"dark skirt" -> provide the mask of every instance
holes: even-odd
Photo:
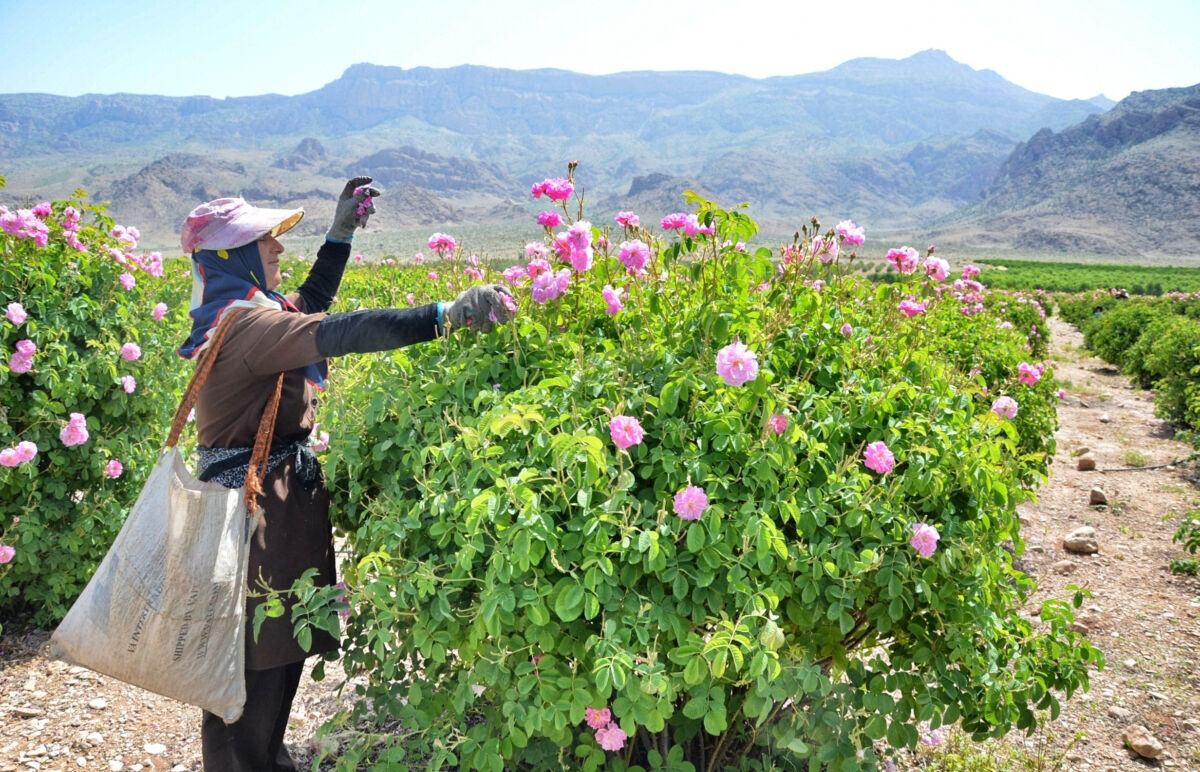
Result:
[[[296,475],[294,459],[288,458],[267,476],[261,501],[265,514],[251,540],[248,573],[246,670],[263,670],[303,661],[306,657],[338,649],[338,641],[327,633],[314,629],[310,651],[303,651],[293,636],[295,625],[291,618],[291,603],[285,598],[285,612],[282,616],[264,619],[257,642],[253,638],[253,622],[256,609],[264,600],[254,595],[262,592],[262,584],[277,590],[286,590],[309,568],[319,569],[314,581],[319,587],[336,583],[335,559],[329,510],[329,496],[322,479],[307,487]]]

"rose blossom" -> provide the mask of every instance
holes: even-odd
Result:
[[[703,487],[690,485],[674,495],[673,504],[674,512],[684,520],[696,520],[700,519],[709,502]]]
[[[645,267],[650,257],[650,247],[640,240],[635,239],[620,243],[618,258],[629,274],[638,275],[645,273]]]
[[[936,549],[940,535],[936,528],[930,525],[923,523],[917,523],[912,525],[914,533],[910,541],[910,545],[923,557],[930,557]]]
[[[15,557],[16,551],[14,547],[4,544],[0,544],[0,564],[7,564]]]
[[[151,317],[157,321],[161,321],[164,317],[169,307],[164,302],[158,302],[153,308],[151,312]]]
[[[624,288],[613,288],[611,284],[606,284],[602,291],[602,297],[607,305],[606,312],[609,315],[615,315],[624,308],[622,298],[625,292]]]
[[[559,226],[562,222],[560,215],[554,211],[542,211],[537,216],[537,221],[540,225],[551,228]]]
[[[638,215],[631,211],[620,211],[615,217],[615,222],[625,228],[632,228],[637,227],[640,223],[640,219]]]
[[[456,246],[456,240],[451,236],[440,232],[436,232],[428,238],[428,248],[437,252],[445,257],[447,253],[452,253]]]
[[[86,426],[86,419],[81,413],[71,413],[68,423],[60,432],[60,440],[68,447],[84,444],[88,440],[89,436]]]
[[[601,748],[607,751],[618,751],[623,747],[627,739],[627,735],[617,724],[613,723],[603,728],[596,730],[595,736],[597,742]]]
[[[597,709],[589,707],[585,709],[585,720],[588,726],[593,729],[600,729],[611,723],[611,713],[609,708]]]
[[[22,304],[17,302],[8,303],[5,317],[15,325],[20,325],[26,320],[27,314]]]
[[[1018,404],[1015,400],[1008,396],[1000,396],[992,403],[991,410],[999,416],[1011,419],[1017,415],[1018,409]]]
[[[121,348],[120,353],[123,358],[128,361],[136,361],[141,357],[142,352],[139,346],[135,343],[131,342],[126,342]]]
[[[105,474],[110,478],[117,478],[123,473],[123,465],[118,459],[112,459],[105,465]]]
[[[644,431],[637,419],[629,416],[617,415],[612,418],[609,423],[610,436],[615,444],[622,450],[641,443],[644,436]]]
[[[909,274],[915,271],[919,262],[919,256],[915,249],[905,246],[905,247],[889,249],[885,257],[888,262],[892,263],[895,268],[902,273]]]
[[[131,394],[135,392],[137,386],[135,378],[131,375],[125,375],[120,378],[121,384],[124,390],[127,394]]]
[[[918,303],[911,299],[906,298],[899,303],[899,310],[909,317],[925,313],[928,301]]]
[[[756,379],[759,369],[756,354],[736,339],[734,342],[724,347],[718,352],[716,360],[716,371],[728,386],[739,386],[749,381]]]
[[[834,230],[842,239],[843,244],[854,246],[863,244],[865,240],[865,232],[863,228],[855,225],[853,221],[849,220],[845,220],[840,222],[835,226]]]
[[[949,267],[948,262],[940,258],[930,256],[925,259],[923,266],[926,275],[938,282],[944,281],[948,277]]]
[[[782,434],[786,431],[788,424],[788,418],[784,415],[776,413],[771,415],[767,423],[768,427],[777,434]]]
[[[888,474],[893,470],[895,461],[893,454],[884,442],[878,441],[867,444],[864,453],[864,465],[870,469],[880,474]]]

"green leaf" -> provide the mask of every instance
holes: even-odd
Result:
[[[570,583],[565,590],[559,592],[554,605],[555,612],[561,621],[566,622],[572,621],[579,617],[583,609],[584,589],[580,584]]]

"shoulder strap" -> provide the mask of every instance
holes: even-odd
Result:
[[[211,370],[225,337],[232,325],[233,320],[241,313],[242,309],[237,308],[228,310],[213,334],[209,346],[202,352],[173,419],[164,448],[175,447],[187,421],[187,417],[198,398],[199,393]]]
[[[208,347],[201,353],[199,361],[174,416],[165,447],[172,448],[177,444],[187,420],[187,416],[194,406],[200,392],[217,358],[219,350],[235,318],[242,312],[241,308],[229,310],[216,330]],[[272,435],[280,401],[285,373],[280,372],[274,392],[265,409],[258,428],[245,483],[247,512],[252,513],[256,507],[256,500],[262,491],[262,481],[265,475]]]

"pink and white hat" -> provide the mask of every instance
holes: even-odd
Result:
[[[277,237],[295,226],[303,217],[304,209],[271,209],[254,207],[241,198],[220,198],[198,206],[187,216],[181,235],[181,244],[185,252],[190,254],[197,249],[231,249],[248,244],[267,234]]]

